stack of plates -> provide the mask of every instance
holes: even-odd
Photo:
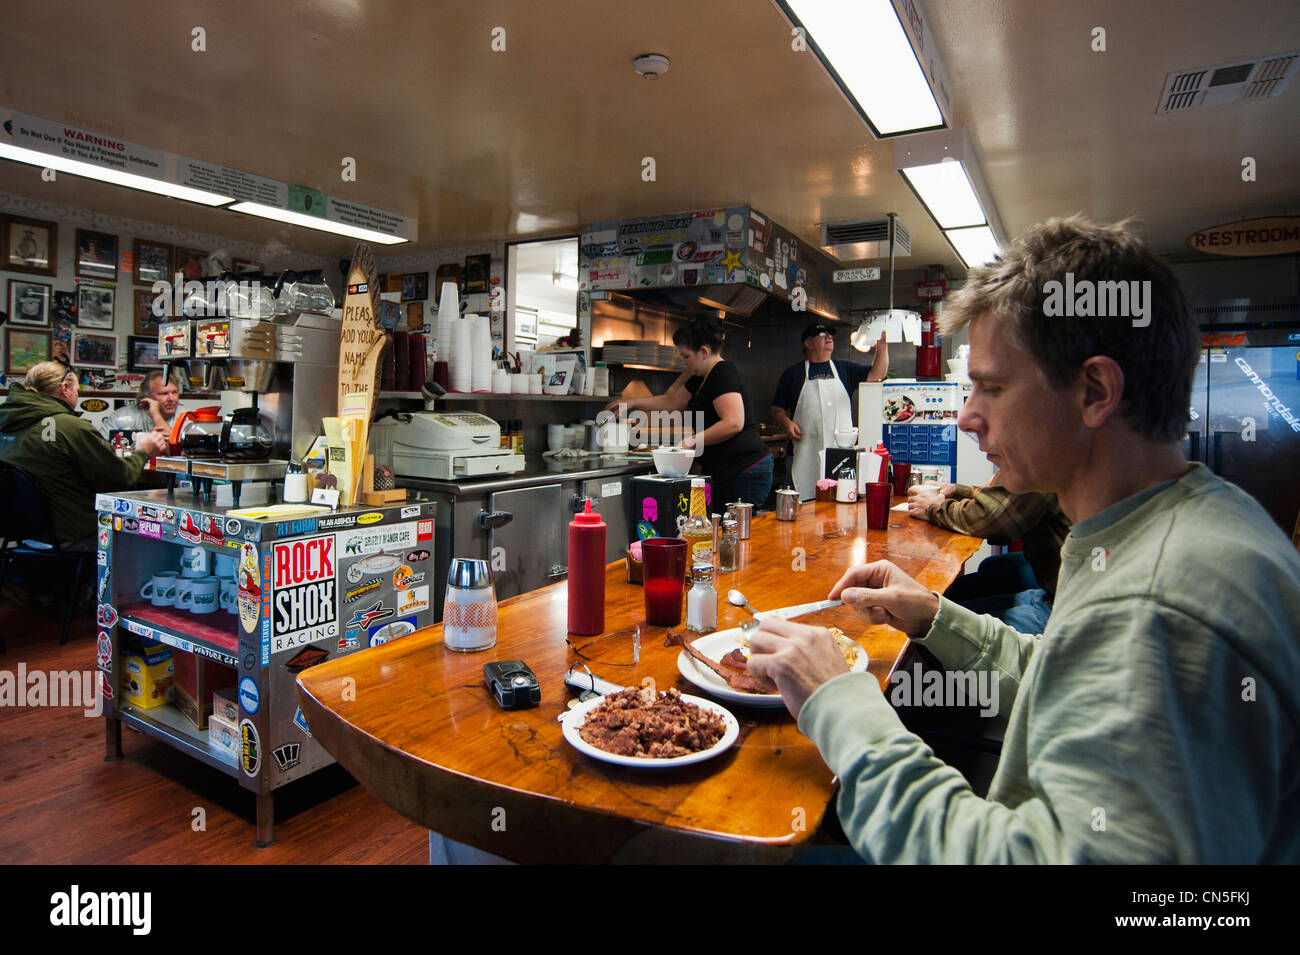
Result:
[[[603,347],[602,358],[606,363],[623,364],[633,364],[638,363],[638,346],[643,343],[636,341],[621,340],[619,341],[606,341]]]

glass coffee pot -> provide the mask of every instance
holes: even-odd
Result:
[[[249,407],[234,410],[225,420],[220,431],[219,453],[223,460],[243,462],[266,461],[271,457],[274,438],[273,433],[265,419],[261,417],[256,409]]]

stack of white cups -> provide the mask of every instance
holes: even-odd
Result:
[[[452,323],[453,319],[459,318],[459,303],[456,283],[444,282],[441,289],[441,294],[437,316],[437,351],[439,360],[449,362],[452,349]]]
[[[451,347],[449,358],[449,378],[451,390],[457,392],[472,392],[472,370],[473,366],[472,353],[471,323],[467,319],[458,317],[452,320]]]
[[[490,318],[485,315],[472,314],[465,317],[471,323],[472,345],[472,390],[476,392],[490,392],[492,388],[492,344]]]

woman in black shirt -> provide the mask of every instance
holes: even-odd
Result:
[[[762,508],[771,490],[774,460],[759,435],[751,401],[742,384],[737,368],[720,357],[724,334],[717,319],[707,318],[691,322],[675,331],[673,341],[688,370],[678,378],[665,394],[648,398],[614,399],[606,408],[648,411],[687,411],[689,426],[701,420],[704,427],[682,441],[683,448],[700,447],[698,459],[701,470],[712,477],[712,508],[719,513],[727,503],[743,501]]]

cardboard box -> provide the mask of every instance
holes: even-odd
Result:
[[[235,687],[227,687],[216,690],[213,694],[213,705],[212,714],[213,718],[219,718],[227,722],[237,725],[239,718],[239,706]]]
[[[198,729],[205,729],[212,710],[213,693],[218,689],[235,686],[237,676],[235,670],[215,661],[177,649],[173,651],[174,673],[174,703]]]
[[[240,735],[237,721],[227,721],[214,712],[208,719],[209,746],[230,762],[236,764],[240,750]]]
[[[146,639],[123,658],[122,677],[123,701],[141,709],[152,709],[172,701],[174,689],[173,654],[171,648],[163,644]]]
[[[628,523],[629,543],[652,537],[678,537],[677,518],[689,515],[691,483],[692,477],[704,477],[710,500],[709,512],[715,510],[721,513],[721,505],[711,499],[711,480],[706,474],[682,478],[668,478],[657,476],[633,476],[630,481],[629,506],[631,510]]]

